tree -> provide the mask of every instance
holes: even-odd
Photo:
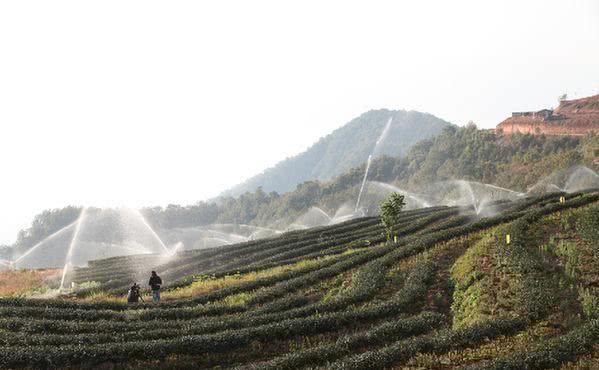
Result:
[[[401,210],[405,206],[404,195],[396,192],[392,192],[386,199],[381,202],[380,207],[380,214],[381,220],[386,230],[387,234],[387,238],[390,242],[395,234],[395,228],[399,221]]]

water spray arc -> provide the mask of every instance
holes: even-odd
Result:
[[[252,240],[256,237],[268,237],[279,234],[283,231],[266,227],[241,224],[216,224],[179,228],[154,230],[139,210],[129,208],[103,209],[83,207],[76,221],[55,232],[33,246],[13,261],[0,260],[0,267],[19,268],[36,264],[41,267],[63,268],[59,288],[64,289],[68,287],[73,266],[84,266],[89,260],[135,254],[152,254],[161,258],[171,258],[186,246],[190,249],[214,247]],[[330,216],[324,209],[314,206],[288,226],[287,230],[300,229],[334,224],[369,214],[361,203],[372,202],[392,191],[405,195],[408,209],[428,207],[435,205],[466,206],[465,210],[470,216],[473,212],[479,217],[488,217],[502,211],[502,201],[514,200],[533,192],[546,192],[557,191],[572,192],[584,189],[599,188],[599,175],[593,170],[583,166],[574,166],[551,175],[535,184],[527,194],[491,184],[465,180],[447,180],[419,187],[417,194],[392,185],[367,179],[371,163],[388,132],[393,121],[390,117],[368,158],[356,202],[351,195]]]
[[[10,261],[11,260],[0,259],[0,265],[11,268],[10,267],[14,266],[14,262]]]
[[[570,193],[587,189],[599,188],[599,174],[586,166],[578,165],[562,170],[556,171],[542,179],[532,186],[528,188],[527,193],[531,194],[547,192],[563,192]]]
[[[363,191],[366,184],[368,174],[371,162],[372,155],[369,155],[368,157],[365,171],[360,188],[356,203],[354,210],[354,212],[358,212],[359,206],[360,204]]]
[[[381,182],[375,181],[369,181],[369,184],[371,184],[389,191],[393,192],[397,192],[405,196],[409,200],[415,202],[418,206],[418,208],[426,207],[430,207],[432,205],[428,201],[424,199],[420,196],[416,194],[393,185]]]
[[[364,175],[359,192],[355,207],[354,212],[358,212],[361,199],[366,183],[370,167],[371,162],[373,155],[375,155],[378,148],[386,136],[390,128],[393,121],[393,117],[390,117],[387,122],[383,130],[377,140],[370,155],[368,157],[365,171]]]
[[[326,218],[329,222],[331,221],[331,217],[324,211],[319,207],[314,206],[310,208],[314,210]]]
[[[163,249],[164,254],[165,253],[169,255],[170,251],[161,239],[151,226],[149,224],[145,218],[138,209],[131,209],[132,214],[139,219],[139,220],[143,226],[158,243]]]
[[[173,256],[178,252],[184,248],[184,243],[180,242],[179,242],[172,246],[172,247],[170,250],[169,254],[167,255],[172,256]]]
[[[66,276],[68,269],[71,264],[71,260],[74,248],[77,242],[77,240],[81,230],[81,226],[85,218],[87,208],[85,206],[81,211],[80,215],[77,221],[74,233],[65,258],[65,264],[63,268],[60,286],[60,290],[64,290],[64,284]]]
[[[328,215],[325,211],[320,208],[316,206],[312,206],[309,210],[304,213],[288,226],[289,229],[304,229],[312,227],[331,224],[333,221],[332,217]]]
[[[463,180],[454,180],[453,183],[457,184],[460,189],[466,193],[469,198],[469,200],[474,210],[477,215],[480,214],[481,208],[480,209],[481,204],[480,200],[475,196],[474,191],[470,182]]]
[[[506,199],[518,199],[526,194],[509,189],[490,184],[473,181],[463,180],[450,180],[437,183],[440,185],[446,187],[448,186],[450,190],[457,189],[460,195],[460,199],[454,200],[457,204],[470,205],[473,209],[476,215],[480,215],[484,213],[483,210],[490,211],[486,209],[490,202]],[[446,193],[448,189],[443,189],[440,193]]]
[[[45,238],[30,248],[24,253],[16,259],[15,259],[14,263],[15,265],[21,261],[21,260],[37,250],[39,248],[47,242],[62,234],[73,227],[78,223],[78,221],[74,221],[74,222],[64,227]]]
[[[212,241],[216,243],[216,245],[214,246],[228,245],[232,244],[232,242],[218,237],[205,237],[207,238],[203,238],[202,240],[204,243]]]
[[[599,176],[596,172],[585,166],[577,166],[567,179],[564,186],[564,190],[568,192],[573,192],[583,190],[586,188],[593,188],[599,185]]]

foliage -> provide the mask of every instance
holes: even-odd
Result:
[[[269,169],[226,192],[226,194],[236,196],[255,189],[261,186],[267,191],[287,192],[293,190],[297,184],[313,179],[328,180],[362,164],[365,158],[367,158],[390,117],[394,118],[394,123],[379,147],[376,153],[392,156],[397,156],[405,154],[407,149],[418,141],[432,137],[438,134],[442,128],[451,124],[429,114],[412,111],[391,111],[383,109],[369,111],[354,119],[345,125],[318,141],[304,152],[294,157],[289,158]]]
[[[46,210],[35,216],[30,227],[19,232],[15,244],[17,252],[25,250],[55,232],[70,224],[76,220],[80,213],[81,209],[73,206],[69,206],[59,209]]]
[[[526,323],[521,319],[514,319],[508,320],[498,319],[489,321],[469,327],[455,330],[447,330],[436,332],[430,335],[422,336],[396,342],[377,350],[369,351],[356,355],[348,357],[332,364],[329,368],[342,370],[355,369],[379,369],[386,368],[395,363],[425,352],[440,353],[485,341],[499,336],[512,334],[522,329]]]
[[[593,346],[599,338],[599,321],[596,320],[575,329],[563,336],[556,338],[547,340],[537,345],[533,350],[521,351],[514,353],[502,358],[496,359],[485,365],[473,367],[472,369],[498,370],[543,369],[554,368],[560,365],[592,350]]]
[[[177,299],[154,304],[126,304],[101,295],[97,300],[4,298],[0,298],[0,368],[72,368],[102,366],[108,363],[119,368],[160,367],[237,367],[244,369],[326,368],[337,369],[400,368],[416,356],[449,354],[467,348],[473,351],[491,345],[501,348],[508,341],[511,350],[481,352],[471,357],[449,356],[458,363],[440,363],[445,368],[471,365],[495,368],[532,368],[555,367],[592,351],[597,339],[597,323],[581,317],[570,332],[555,319],[571,313],[561,310],[560,296],[551,296],[553,285],[545,286],[543,280],[555,283],[551,276],[563,274],[557,261],[536,243],[539,233],[565,238],[554,230],[565,215],[573,225],[584,208],[599,203],[598,192],[568,194],[563,204],[557,200],[564,194],[550,194],[503,204],[503,212],[490,218],[475,218],[470,210],[442,207],[401,212],[395,227],[400,237],[396,243],[385,243],[385,231],[377,218],[366,218],[330,226],[286,233],[275,238],[246,242],[211,250],[184,252],[179,260],[164,263],[164,276],[181,277],[163,292]],[[450,328],[451,317],[435,309],[435,296],[451,296],[450,277],[456,281],[455,289],[463,293],[483,280],[472,300],[484,309],[483,297],[509,292],[515,300],[508,302],[506,312],[522,313],[511,317],[481,316],[467,324]],[[95,261],[77,273],[87,277],[97,276],[101,294],[108,294],[126,281],[128,263],[139,263],[150,256],[132,256]],[[540,336],[533,336],[535,345],[507,338],[540,325],[558,338],[546,341]],[[593,290],[579,289],[581,301],[577,312],[594,312]],[[593,275],[593,265],[586,270],[585,257],[577,257],[576,278]],[[460,303],[461,317],[467,317],[479,307]],[[189,297],[178,297],[178,293],[199,289]],[[514,236],[512,244],[505,245],[505,232]],[[343,280],[343,289],[327,294]],[[490,360],[484,353],[506,356]],[[495,289],[497,283],[509,283],[504,289]],[[573,246],[562,250],[570,256]]]
[[[580,290],[580,299],[582,307],[583,312],[587,318],[591,319],[599,320],[599,296],[593,293],[592,289],[584,289],[584,288]]]
[[[346,356],[351,355],[354,350],[375,344],[383,344],[390,341],[425,333],[429,332],[442,324],[444,319],[442,315],[429,312],[425,312],[413,317],[405,319],[394,320],[378,325],[367,331],[341,337],[335,343],[331,344],[321,345],[304,351],[288,354],[259,365],[261,369],[281,370],[286,369],[292,370],[306,366],[319,364]]]
[[[396,237],[395,229],[395,225],[399,224],[401,210],[405,205],[404,196],[396,192],[392,192],[380,205],[380,215],[381,221],[384,226],[386,230],[387,240],[391,241],[395,235]]]
[[[590,245],[594,246],[597,255],[599,255],[599,206],[593,206],[584,211],[576,225],[576,229],[580,234]]]
[[[394,112],[419,122],[426,122],[432,129],[408,139],[428,137],[412,146],[407,152],[403,152],[402,136],[395,137],[393,131],[384,142],[384,148],[377,153],[383,154],[372,161],[368,180],[396,183],[404,187],[413,188],[443,180],[462,179],[480,181],[523,191],[554,171],[578,164],[584,164],[594,168],[593,160],[599,138],[591,135],[583,138],[524,135],[501,136],[485,130],[478,130],[475,126],[462,127],[448,126],[432,116],[411,112]],[[296,173],[301,175],[303,166],[286,166],[280,170],[287,174],[274,182],[284,183],[284,194],[260,186],[261,180],[243,187],[245,192],[235,192],[235,196],[222,196],[212,201],[202,202],[187,206],[172,204],[165,207],[144,208],[143,213],[154,228],[168,228],[204,225],[215,223],[270,225],[285,227],[315,204],[329,212],[333,212],[346,202],[355,198],[366,167],[362,162],[368,155],[390,112],[374,112],[365,113],[349,130],[363,130],[356,145],[335,143],[333,152],[345,152],[346,148],[351,148],[353,153],[343,166],[337,158],[331,162],[342,169],[334,177],[314,175],[309,177],[295,178]],[[27,247],[74,221],[79,213],[79,208],[67,207],[65,209],[46,211],[36,216],[31,228],[21,231],[16,245]],[[318,148],[310,161],[317,162],[321,155],[328,153],[327,144],[315,144],[314,148]],[[326,173],[331,171],[331,165],[322,163],[321,169]],[[367,204],[368,209],[376,209],[377,204]],[[314,162],[305,167],[316,168]],[[364,140],[366,134],[370,141]]]
[[[494,231],[494,235],[487,237],[468,250],[464,256],[459,259],[452,269],[452,276],[455,282],[454,299],[452,307],[454,314],[454,327],[461,327],[484,321],[494,317],[508,316],[513,317],[529,317],[537,320],[544,316],[551,305],[553,296],[553,289],[550,285],[550,279],[543,274],[544,267],[539,256],[527,244],[522,244],[522,238],[514,240],[510,245],[503,242],[506,233],[516,236],[523,234],[516,229],[522,226],[520,222],[525,218],[516,221],[509,227],[501,227]]]

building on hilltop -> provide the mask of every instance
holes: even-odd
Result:
[[[512,116],[497,125],[495,132],[499,133],[508,134],[520,133],[554,135],[558,135],[579,136],[594,132],[599,134],[599,95],[573,100],[565,100],[561,101],[559,106],[556,110],[546,109],[530,112],[513,112]]]

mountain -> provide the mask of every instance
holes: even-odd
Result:
[[[423,140],[411,147],[406,154],[398,157],[382,156],[372,161],[367,179],[380,184],[369,183],[361,204],[372,212],[376,211],[378,196],[386,194],[390,188],[382,189],[380,182],[392,184],[419,194],[435,192],[433,184],[439,181],[460,179],[488,183],[523,192],[535,186],[554,184],[561,188],[569,187],[566,177],[576,174],[579,184],[574,184],[570,181],[569,188],[581,188],[597,187],[599,164],[597,157],[599,137],[591,135],[583,137],[533,135],[527,134],[503,135],[487,130],[478,130],[475,126],[461,127],[450,125],[434,138]],[[328,181],[305,181],[297,185],[295,189],[284,194],[268,193],[260,189],[235,197],[223,197],[217,202],[200,202],[194,205],[145,208],[142,212],[151,226],[160,231],[170,245],[178,241],[170,239],[171,230],[179,228],[191,228],[210,224],[257,225],[284,228],[299,217],[310,211],[311,207],[318,206],[332,217],[345,203],[354,206],[364,174],[365,163],[361,163]],[[47,211],[35,217],[31,227],[20,232],[17,243],[10,248],[0,248],[0,259],[11,259],[15,253],[20,254],[43,239],[74,222],[81,210],[73,206],[58,210]],[[238,234],[244,230],[226,230]],[[394,144],[391,139],[382,142]]]
[[[237,196],[248,191],[252,192],[259,187],[268,192],[275,191],[280,193],[294,190],[298,184],[307,180],[328,180],[366,162],[388,121],[392,118],[391,124],[387,133],[380,143],[375,155],[399,156],[406,154],[410,147],[418,141],[435,136],[440,133],[443,128],[452,124],[430,114],[413,111],[380,109],[366,112],[318,141],[304,152],[293,157],[283,160],[276,165],[232,188],[224,192],[222,196]]]

